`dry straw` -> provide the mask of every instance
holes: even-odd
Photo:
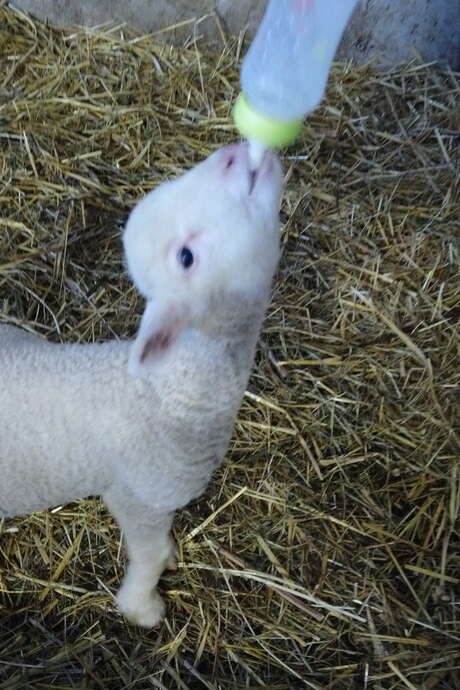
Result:
[[[175,530],[180,546],[180,567],[160,581],[169,606],[166,623],[151,633],[127,626],[112,606],[112,597],[124,568],[118,530],[96,498],[4,523],[0,540],[0,689],[88,688],[273,689],[452,689],[460,687],[460,558],[459,551],[460,455],[459,74],[443,73],[428,65],[412,64],[385,74],[337,65],[324,104],[307,122],[302,140],[285,155],[286,189],[282,210],[283,257],[254,370],[226,461],[204,497],[178,515]],[[230,41],[220,55],[203,52],[196,41],[178,50],[121,31],[56,31],[2,6],[0,14],[0,319],[57,341],[90,341],[134,334],[142,305],[124,275],[120,251],[120,228],[131,206],[149,189],[184,170],[236,135],[228,115],[238,88],[239,43]]]

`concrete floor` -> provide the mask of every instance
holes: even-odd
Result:
[[[454,69],[460,69],[460,0],[361,0],[345,35],[339,50],[338,57],[351,58],[360,64],[373,58],[376,65],[387,66],[407,61],[418,55],[427,61],[438,61],[444,65],[448,64]],[[183,40],[188,36],[201,35],[210,43],[218,44],[221,40],[221,31],[236,34],[246,27],[248,35],[252,36],[256,30],[266,4],[265,0],[160,0],[80,0],[73,2],[66,0],[16,0],[10,3],[42,19],[47,19],[58,25],[82,25],[93,26],[110,21],[117,23],[125,22],[139,32],[155,32],[169,26],[187,22],[174,31],[160,34],[166,40]]]

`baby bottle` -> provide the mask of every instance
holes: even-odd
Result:
[[[270,0],[265,14],[254,40],[243,61],[241,75],[242,92],[235,103],[233,114],[236,126],[243,137],[249,139],[251,161],[254,168],[258,167],[266,149],[285,146],[293,142],[299,134],[304,117],[314,110],[323,97],[332,61],[342,34],[356,4],[357,0]]]

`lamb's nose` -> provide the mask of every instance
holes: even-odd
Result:
[[[225,160],[225,169],[227,170],[229,169],[234,165],[235,161],[235,153],[233,152],[229,152],[226,157]]]
[[[248,156],[247,149],[247,144],[244,142],[240,142],[242,143],[233,144],[224,148],[222,151],[223,155],[224,170],[229,170],[238,165],[247,165]]]

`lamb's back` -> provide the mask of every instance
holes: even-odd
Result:
[[[0,485],[0,513],[15,514],[28,512],[92,494],[101,493],[110,477],[108,458],[113,456],[108,447],[113,445],[113,428],[120,406],[120,389],[117,385],[116,369],[126,368],[127,346],[109,343],[100,345],[57,345],[10,327],[1,327],[0,332],[0,476],[4,477]]]

